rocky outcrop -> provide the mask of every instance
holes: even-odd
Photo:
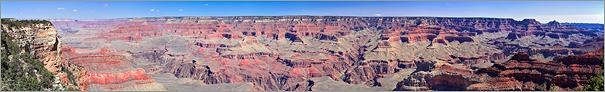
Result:
[[[128,59],[124,56],[110,50],[106,48],[99,49],[98,51],[93,51],[88,53],[84,53],[78,52],[78,49],[67,46],[63,48],[62,58],[67,61],[74,66],[66,68],[69,69],[77,70],[74,75],[81,90],[88,91],[86,90],[97,91],[124,90],[130,90],[128,88],[143,88],[147,90],[165,90],[161,85],[155,84],[155,81],[146,73],[144,69],[139,68],[135,68]],[[137,86],[139,85],[146,85],[144,86]],[[135,84],[137,85],[130,85]]]
[[[61,42],[58,35],[58,32],[49,21],[43,20],[26,20],[6,19],[2,19],[2,27],[3,45],[11,45],[9,49],[4,49],[12,52],[4,54],[18,54],[11,51],[17,51],[21,54],[29,54],[25,56],[8,56],[15,58],[22,58],[22,63],[31,63],[29,64],[21,64],[19,65],[37,69],[32,69],[38,77],[37,79],[42,83],[48,83],[44,81],[52,81],[53,88],[45,88],[44,90],[78,90],[79,88],[76,80],[69,80],[69,78],[73,78],[73,72],[82,73],[78,70],[69,70],[65,68],[71,65],[63,61],[60,56],[61,54]],[[44,87],[52,84],[34,84],[35,82],[30,81],[28,85],[35,85],[39,87]],[[7,61],[3,61],[3,67],[11,67],[16,68],[13,66],[5,66]],[[31,70],[18,71],[21,72],[27,72]],[[41,90],[43,89],[27,89],[30,90]],[[20,75],[22,78],[28,75]],[[25,77],[19,80],[27,80]],[[39,66],[45,69],[38,69]],[[11,76],[11,75],[2,74],[5,76]],[[6,40],[11,39],[11,42],[7,41]],[[81,82],[85,80],[77,80]],[[10,72],[9,70],[4,72]],[[9,77],[2,77],[7,78]]]
[[[466,66],[444,64],[433,68],[418,70],[407,78],[397,84],[396,88],[393,90],[413,90],[417,91],[422,90],[549,90],[553,89],[562,90],[576,90],[586,83],[588,79],[602,72],[603,57],[602,48],[598,50],[589,52],[583,55],[573,56],[564,56],[554,59],[554,61],[542,61],[531,58],[527,53],[519,53],[512,56],[509,60],[502,63],[497,63],[489,67],[475,69],[470,69]]]
[[[35,56],[43,62],[45,66],[44,67],[50,71],[56,73],[60,71],[60,66],[62,63],[59,56],[60,50],[59,51],[60,45],[59,36],[57,35],[57,31],[50,22],[46,21],[47,22],[33,23],[23,23],[19,21],[29,21],[27,20],[18,20],[2,19],[7,23],[3,23],[2,29],[9,35],[13,36],[13,37],[18,45],[19,43],[19,47],[24,48],[31,54]],[[38,21],[43,21],[42,19]],[[23,24],[16,24],[21,23]]]
[[[523,90],[522,87],[524,86],[523,83],[513,78],[507,77],[499,77],[497,78],[491,79],[482,83],[477,83],[470,85],[467,88],[467,90]]]
[[[399,82],[394,90],[395,91],[416,91],[437,90],[466,90],[468,86],[478,81],[478,76],[472,74],[472,70],[458,68],[451,65],[446,64],[435,67],[435,63],[423,63],[419,64],[426,67],[429,66],[429,68],[422,68],[419,66],[414,73],[404,80]]]
[[[431,78],[435,76],[429,72],[416,72],[397,84],[396,88],[393,90],[398,91],[417,91],[430,90],[430,85],[428,81]]]
[[[472,90],[549,90],[550,87],[556,87],[560,89],[572,90],[577,88],[586,83],[589,78],[598,74],[604,70],[602,70],[603,58],[602,49],[593,52],[578,56],[567,56],[558,58],[553,61],[539,61],[532,59],[525,53],[520,53],[513,56],[511,60],[501,64],[497,64],[490,68],[480,70],[476,73],[484,73],[496,78],[490,80],[484,83],[473,84],[469,89]],[[510,85],[492,86],[506,82],[517,82]],[[520,83],[524,84],[524,86],[520,87]],[[551,84],[555,86],[546,86]],[[509,81],[501,81],[504,79]],[[527,85],[528,83],[533,85]],[[518,88],[516,89],[510,89],[512,88]]]

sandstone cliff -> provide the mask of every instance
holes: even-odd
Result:
[[[497,64],[490,68],[482,69],[476,72],[478,74],[486,74],[495,78],[487,82],[474,84],[469,86],[469,90],[548,90],[552,89],[563,90],[577,90],[587,83],[589,79],[603,72],[603,50],[599,49],[589,53],[583,54],[585,55],[559,57],[553,61],[539,61],[531,58],[525,53],[521,53],[517,54],[509,61],[501,64]],[[508,81],[502,81],[502,79],[508,79]],[[515,83],[509,83],[511,82],[517,82]]]
[[[36,86],[42,87],[42,89],[19,89],[22,88],[32,88],[25,86],[18,86],[21,84],[9,85],[3,85],[2,89],[7,90],[75,90],[77,89],[72,82],[65,82],[58,77],[66,76],[64,70],[60,70],[64,67],[65,63],[60,60],[60,44],[58,33],[49,21],[41,20],[26,20],[2,19],[3,64],[3,81],[8,82],[22,82],[21,79],[27,79],[28,73],[24,75],[19,75],[13,76],[14,72],[6,74],[4,72],[11,72],[10,70],[18,69],[19,67],[25,70],[17,71],[24,73],[28,71],[34,71],[34,73],[37,77],[37,81],[43,83]],[[33,85],[38,82],[29,82],[22,85]],[[43,85],[52,85],[52,88],[47,88]],[[24,78],[10,79],[16,77],[26,77]],[[15,64],[20,63],[22,64]]]

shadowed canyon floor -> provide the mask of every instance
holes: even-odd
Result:
[[[76,72],[78,80],[86,80],[77,83],[81,90],[99,91],[114,90],[179,91],[211,90],[218,91],[232,91],[293,90],[304,91],[365,90],[389,91],[394,90],[575,90],[582,88],[587,80],[603,71],[603,31],[583,29],[570,25],[561,24],[555,21],[543,24],[531,19],[519,21],[503,18],[460,18],[438,17],[358,17],[336,16],[234,16],[232,17],[170,17],[132,18],[97,20],[50,20],[58,32],[60,43],[61,59],[65,62],[83,69]]]

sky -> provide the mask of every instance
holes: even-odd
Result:
[[[2,18],[35,19],[101,19],[122,18],[145,17],[176,16],[271,16],[294,15],[331,16],[419,16],[446,17],[485,17],[512,18],[517,20],[528,19],[535,19],[543,23],[555,20],[562,22],[585,23],[604,23],[604,1],[481,1],[402,1],[380,2],[323,2],[319,1],[311,2],[275,2],[271,1],[259,2],[213,2],[191,1],[82,1],[7,1],[3,0],[0,4],[1,10],[0,14]]]

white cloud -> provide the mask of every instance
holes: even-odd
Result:
[[[58,7],[60,8],[55,8],[58,10],[64,10],[66,8]]]
[[[74,12],[78,12],[80,10],[76,9],[71,10]]]
[[[160,12],[160,10],[158,9],[151,9],[148,11],[153,12]]]
[[[382,14],[375,14],[375,16],[382,16]]]

